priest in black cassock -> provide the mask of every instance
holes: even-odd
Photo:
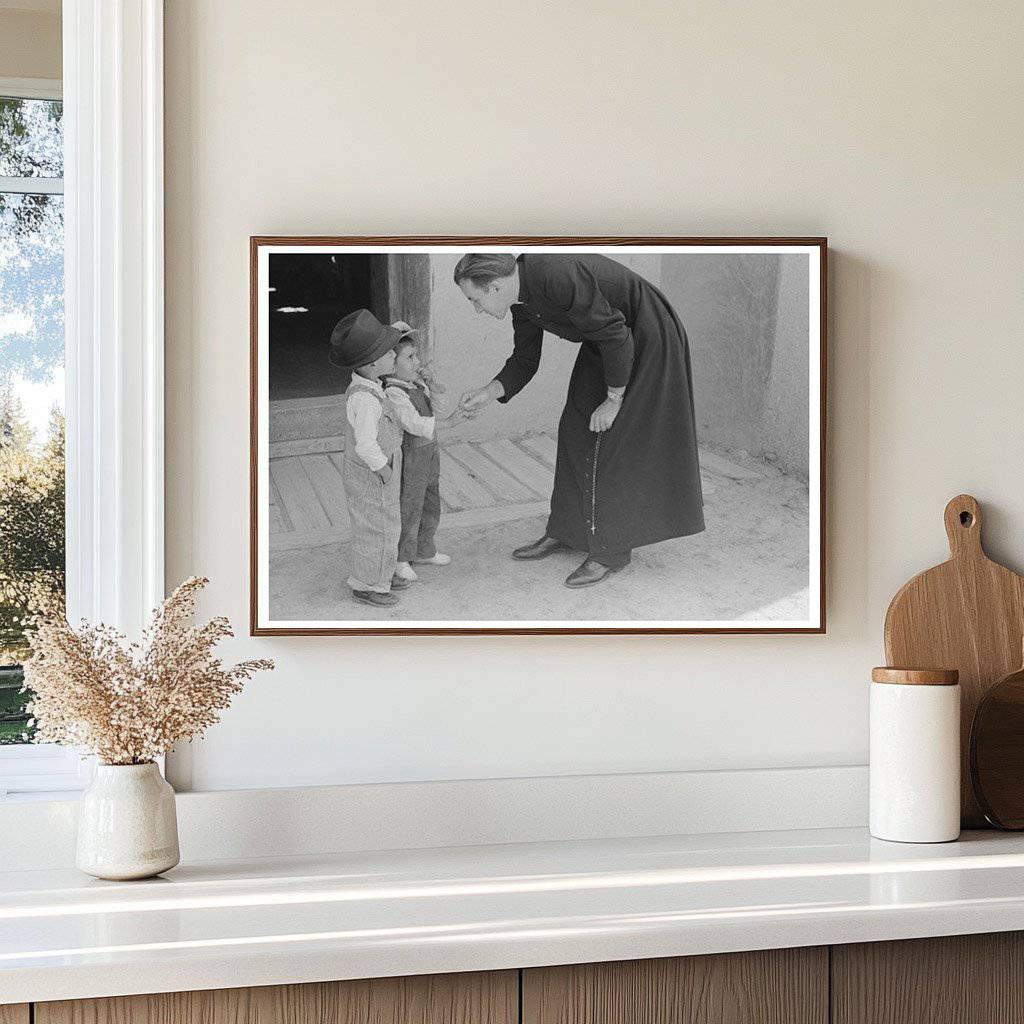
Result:
[[[512,552],[516,559],[539,559],[566,547],[588,553],[585,560],[565,581],[570,588],[596,584],[629,564],[632,548],[701,532],[704,526],[689,352],[685,331],[664,294],[641,276],[605,255],[583,253],[473,254],[462,257],[454,272],[455,281],[476,310],[503,320],[511,307],[514,332],[513,352],[491,383],[463,395],[459,407],[473,415],[492,401],[509,402],[538,371],[544,331],[580,345],[558,429],[557,455],[550,515],[544,537]]]

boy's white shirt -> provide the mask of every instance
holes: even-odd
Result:
[[[377,441],[379,422],[383,412],[384,390],[377,381],[360,376],[359,381],[361,386],[373,393],[357,389],[346,397],[346,415],[353,428],[356,440],[355,453],[368,467],[371,471],[376,472],[386,466],[388,461]]]
[[[406,382],[396,378],[389,378],[388,385],[383,391],[391,403],[397,418],[405,431],[413,435],[430,439],[434,437],[436,420],[434,416],[423,416],[417,412],[406,392],[417,385],[411,382]],[[429,389],[423,385],[428,398],[430,397]]]

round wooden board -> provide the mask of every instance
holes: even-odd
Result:
[[[972,725],[969,754],[971,778],[975,798],[988,821],[1000,828],[1016,830],[1024,829],[1024,668],[996,682],[979,701]]]

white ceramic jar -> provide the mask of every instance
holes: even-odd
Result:
[[[150,762],[138,765],[97,765],[93,781],[80,800],[76,865],[82,871],[99,878],[121,880],[151,877],[169,869],[180,862],[174,790],[162,776],[157,765]]]
[[[960,830],[960,689],[956,670],[875,668],[872,673],[870,697],[870,833],[878,839],[911,843],[947,842],[958,838]]]

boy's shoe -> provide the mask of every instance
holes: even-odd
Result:
[[[394,575],[402,580],[411,581],[415,581],[419,578],[408,562],[398,562],[396,568]]]
[[[391,581],[391,586],[392,590],[403,590],[407,588],[411,585],[410,581],[397,575],[394,575]]]
[[[380,607],[390,607],[396,605],[400,600],[398,596],[392,593],[383,593],[372,591],[368,591],[352,590],[354,600],[367,604]]]
[[[416,564],[424,564],[441,566],[445,566],[451,564],[451,556],[439,552],[429,558],[420,558],[412,560]]]

